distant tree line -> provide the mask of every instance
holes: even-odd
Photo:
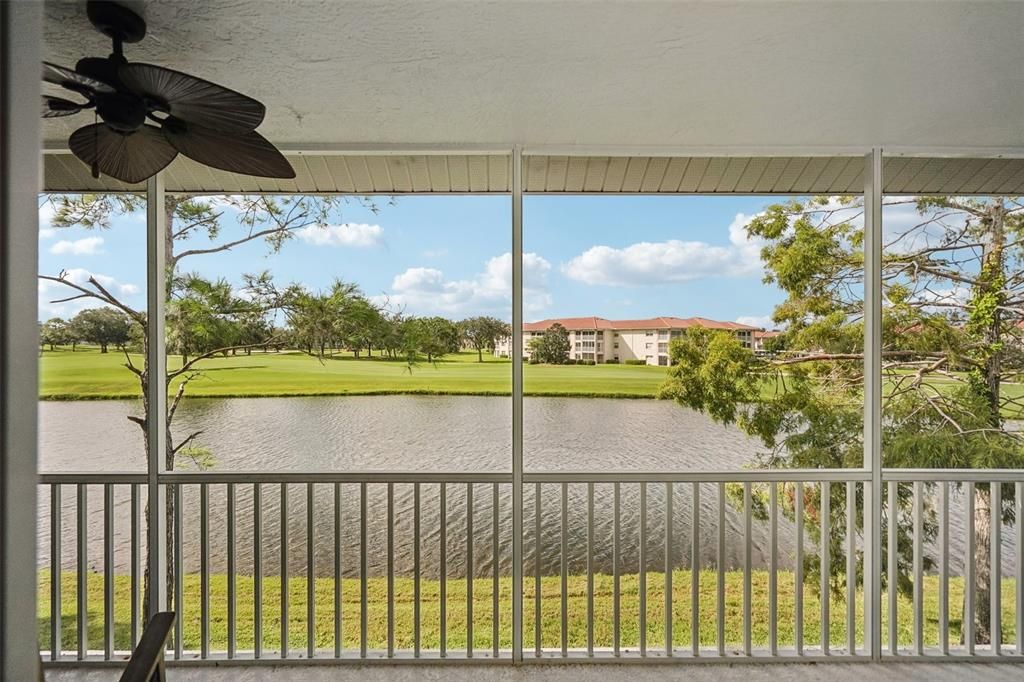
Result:
[[[392,311],[366,297],[355,284],[337,280],[325,291],[315,292],[296,284],[278,290],[268,275],[247,276],[244,288],[237,290],[225,279],[210,280],[193,273],[176,277],[166,311],[167,351],[181,356],[182,362],[213,352],[225,355],[261,349],[265,351],[299,350],[322,359],[341,353],[350,353],[356,358],[378,355],[387,358],[415,362],[422,358],[430,362],[465,348],[476,350],[482,363],[484,351],[492,352],[499,340],[510,335],[510,325],[496,318],[483,316],[454,321],[440,316],[422,317]],[[56,316],[40,325],[40,349],[71,346],[74,351],[79,343],[97,345],[104,354],[112,347],[119,350],[141,350],[143,328],[125,313],[110,306],[83,310],[67,321]]]
[[[78,343],[87,343],[99,346],[101,353],[107,353],[111,345],[118,349],[125,349],[135,341],[141,343],[138,334],[141,330],[137,326],[133,326],[131,319],[123,313],[112,308],[103,307],[82,310],[68,321],[55,316],[40,325],[40,340],[41,348],[46,347],[53,351],[56,346],[72,346],[72,350],[76,350]]]

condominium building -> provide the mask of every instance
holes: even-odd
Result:
[[[758,328],[733,322],[725,322],[696,317],[686,318],[666,317],[626,320],[610,320],[598,317],[552,318],[523,324],[523,357],[530,357],[530,341],[544,334],[553,324],[560,324],[568,331],[570,346],[570,359],[600,363],[611,361],[624,362],[634,360],[643,360],[646,364],[667,366],[669,362],[669,342],[691,327],[703,327],[731,332],[747,348],[754,349],[754,334]],[[511,338],[504,338],[496,346],[494,354],[505,358],[511,355]]]
[[[757,353],[767,353],[767,345],[770,340],[778,337],[783,333],[778,330],[756,330],[753,334],[753,350]]]

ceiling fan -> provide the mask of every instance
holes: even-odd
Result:
[[[295,172],[285,157],[255,130],[264,119],[265,107],[261,102],[227,88],[175,70],[149,64],[128,62],[123,55],[123,44],[139,42],[146,34],[146,24],[136,13],[114,2],[91,0],[87,3],[87,16],[96,29],[113,40],[113,52],[107,57],[87,57],[78,61],[74,70],[43,62],[42,80],[60,86],[86,100],[82,102],[43,94],[42,117],[47,118],[69,116],[93,108],[97,122],[77,129],[68,139],[72,154],[91,167],[94,178],[102,173],[130,184],[140,183],[166,167],[180,153],[200,163],[226,171],[271,178],[295,178]]]

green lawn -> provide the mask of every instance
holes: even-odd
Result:
[[[204,360],[196,365],[204,374],[189,385],[189,395],[219,397],[339,395],[365,395],[398,393],[427,394],[509,395],[511,391],[511,362],[484,355],[485,362],[479,363],[475,352],[458,353],[433,364],[423,362],[409,371],[406,363],[378,358],[354,360],[350,353],[320,360],[298,352],[268,353],[257,351],[249,356],[241,355]],[[40,364],[40,394],[43,399],[90,399],[133,398],[139,396],[137,378],[124,368],[125,356],[118,352],[102,354],[91,347],[74,352],[64,349],[44,352]],[[528,395],[604,396],[617,397],[653,397],[667,374],[662,367],[621,365],[573,366],[526,365],[524,386]],[[180,367],[180,356],[169,356],[169,368]],[[141,366],[142,358],[134,354],[132,361]]]
[[[560,578],[552,575],[541,580],[541,637],[543,647],[560,647]],[[385,648],[387,628],[387,586],[383,577],[368,580],[368,648]],[[448,580],[447,647],[455,652],[466,647],[466,580]],[[568,647],[586,647],[586,576],[571,576],[568,580]],[[673,572],[673,646],[690,646],[690,571]],[[329,650],[334,646],[333,579],[315,580],[315,617],[316,647]],[[413,648],[413,581],[409,578],[395,578],[395,644],[398,649]],[[439,580],[421,581],[421,635],[423,649],[438,649],[440,642]],[[612,576],[599,574],[595,578],[594,646],[612,647]],[[492,647],[492,580],[474,580],[474,647],[483,651]],[[639,632],[638,575],[624,575],[621,579],[621,646],[637,647]],[[653,649],[664,647],[663,573],[647,573],[647,646]],[[227,580],[223,574],[210,577],[210,646],[213,651],[226,649]],[[725,635],[729,649],[741,647],[743,616],[741,572],[726,574]],[[200,580],[195,573],[184,576],[183,648],[197,650],[200,644]],[[270,651],[280,646],[280,578],[263,579],[263,647]],[[289,579],[289,648],[306,648],[306,580],[301,577]],[[768,640],[768,573],[760,570],[752,575],[752,644],[764,648]],[[358,578],[342,580],[342,636],[345,649],[358,649],[360,606]],[[701,646],[716,645],[716,589],[714,572],[701,572],[699,617]],[[240,650],[253,649],[253,578],[237,577],[237,645]],[[780,647],[792,646],[794,635],[794,589],[792,573],[779,572],[778,636]],[[89,648],[103,648],[103,575],[91,573],[88,578]],[[65,651],[77,648],[75,574],[69,572],[62,575],[62,644]],[[129,576],[115,576],[115,648],[126,649],[130,635]],[[924,582],[924,633],[927,645],[938,643],[938,579],[930,575]],[[805,646],[814,647],[820,642],[820,608],[814,588],[805,587],[804,618]],[[511,647],[511,579],[499,579],[499,647]],[[41,649],[49,650],[49,572],[40,572],[38,625]],[[845,601],[841,598],[831,603],[830,642],[838,648],[846,645]],[[1014,580],[1003,580],[1003,642],[1014,642]],[[955,577],[950,584],[950,642],[960,641],[962,581]],[[524,643],[533,647],[535,603],[533,578],[524,580]],[[909,600],[901,599],[898,611],[898,636],[902,646],[912,642],[912,607]],[[857,639],[862,641],[862,594],[857,597]],[[887,599],[883,597],[883,632],[888,632]]]

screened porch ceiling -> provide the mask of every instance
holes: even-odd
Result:
[[[258,131],[285,151],[298,175],[293,181],[273,181],[212,170],[180,157],[165,171],[170,192],[487,193],[510,192],[512,144],[524,146],[524,191],[559,193],[846,193],[863,191],[863,156],[872,146],[899,153],[885,162],[885,191],[897,193],[1024,193],[1024,157],[1024,147],[1024,41],[1020,40],[1024,3],[987,3],[983,13],[968,3],[933,3],[922,13],[920,3],[795,0],[783,3],[715,2],[630,3],[613,0],[553,0],[543,3],[427,3],[417,0],[256,2],[241,7],[235,0],[123,0],[148,21],[147,38],[125,48],[128,59],[186,71],[258,98],[268,111]],[[80,57],[106,55],[111,43],[91,28],[81,2],[46,0],[43,59],[72,67]],[[90,114],[43,120],[45,190],[64,192],[132,189],[108,178],[91,179],[87,168],[68,153],[67,135],[93,118]]]
[[[532,155],[524,157],[523,191],[530,193],[575,194],[583,193],[610,194],[850,194],[864,191],[864,159],[860,156],[598,156]],[[438,194],[505,193],[511,190],[511,156],[498,154],[326,154],[306,153],[287,155],[298,176],[292,181],[250,177],[213,169],[179,156],[165,172],[166,190],[178,193],[297,193],[389,194]],[[890,156],[884,162],[884,190],[896,194],[1024,194],[1024,158],[935,158]],[[130,186],[107,177],[91,178],[89,168],[68,153],[47,153],[44,160],[45,190],[55,192],[144,190],[143,185]]]

